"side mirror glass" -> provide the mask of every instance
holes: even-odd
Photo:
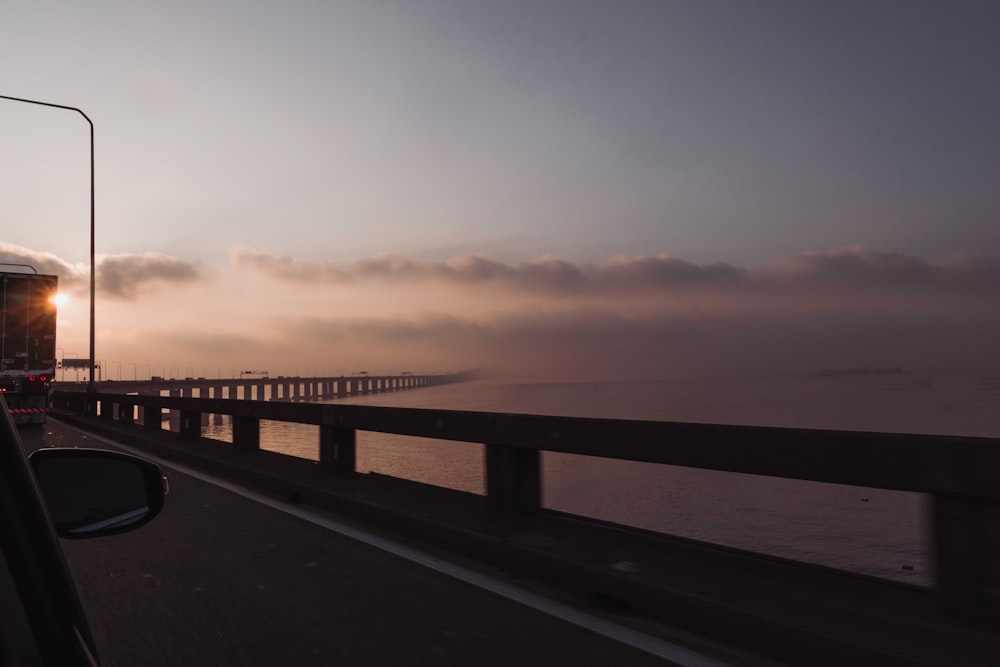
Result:
[[[34,451],[29,458],[58,536],[69,538],[89,538],[134,530],[153,519],[162,509],[167,491],[166,481],[159,466],[143,459],[119,452],[91,449],[69,448],[47,448]]]

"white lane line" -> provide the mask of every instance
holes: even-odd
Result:
[[[542,596],[521,587],[428,554],[406,545],[367,532],[324,516],[179,464],[169,461],[95,434],[80,430],[89,437],[143,458],[151,460],[166,468],[171,469],[350,538],[516,602],[595,633],[653,655],[673,662],[682,667],[729,667],[730,663],[726,663],[689,649],[620,625],[611,621]]]

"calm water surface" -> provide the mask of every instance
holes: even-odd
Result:
[[[702,540],[913,583],[928,584],[931,577],[925,526],[925,498],[917,494],[547,453],[543,455],[545,507]],[[928,372],[899,375],[757,378],[753,379],[588,383],[513,383],[481,381],[328,401],[368,405],[577,416],[1000,437],[1000,377],[971,377]],[[480,445],[362,432],[358,433],[358,468],[483,494],[483,449]],[[277,422],[262,422],[262,447],[313,459],[318,457],[318,428]],[[206,436],[231,440],[228,424],[209,426]]]

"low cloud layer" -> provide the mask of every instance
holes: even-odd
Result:
[[[136,298],[145,290],[153,286],[159,286],[194,283],[204,278],[202,272],[195,263],[179,259],[160,253],[145,253],[140,255],[132,254],[109,255],[101,258],[97,270],[97,285],[102,294],[112,298],[131,300]]]
[[[775,260],[763,267],[741,268],[724,263],[698,265],[665,255],[632,257],[619,256],[602,263],[575,264],[549,257],[513,264],[470,254],[441,262],[422,262],[400,256],[368,258],[341,264],[299,259],[241,248],[234,252],[233,261],[237,267],[283,281],[311,284],[354,284],[374,282],[435,282],[462,287],[494,286],[523,292],[568,296],[673,293],[704,289],[737,293],[746,291],[761,292],[799,287],[813,289],[821,286],[851,289],[861,286],[869,290],[956,290],[1000,294],[1000,258],[967,256],[935,261],[850,246],[819,253],[811,252]]]
[[[302,285],[348,287],[378,300],[406,288],[411,301],[385,314],[360,317],[342,313],[283,318],[276,326],[302,343],[358,359],[375,349],[366,366],[391,357],[395,365],[418,359],[454,367],[483,366],[525,375],[571,377],[646,377],[790,370],[805,372],[841,367],[1000,367],[1000,354],[992,341],[1000,337],[1000,258],[970,256],[931,260],[849,246],[818,253],[807,252],[748,269],[722,263],[699,265],[667,256],[617,257],[601,263],[575,264],[549,258],[514,264],[469,255],[444,262],[423,262],[401,257],[376,258],[337,265],[240,250],[233,258],[237,266],[302,290]]]
[[[243,249],[233,255],[233,266],[204,270],[195,263],[156,253],[106,256],[98,263],[100,358],[132,360],[115,368],[180,365],[202,368],[270,368],[273,372],[442,371],[475,367],[501,371],[522,377],[610,379],[782,372],[815,372],[830,368],[876,367],[1000,369],[1000,259],[969,256],[930,260],[853,246],[780,258],[759,267],[691,263],[667,256],[619,257],[591,264],[576,264],[548,257],[514,264],[471,255],[436,263],[400,257],[376,258],[341,264],[306,261]],[[63,286],[85,293],[89,273],[52,255],[0,243],[0,261],[34,264],[41,272],[60,274]],[[85,316],[68,306],[59,340],[68,350],[86,345]],[[153,290],[156,298],[137,298]]]
[[[96,288],[98,295],[106,299],[131,301],[151,290],[171,285],[196,283],[204,278],[204,273],[196,263],[159,253],[148,252],[140,254],[120,254],[97,256]],[[59,275],[61,290],[82,293],[86,292],[89,284],[89,266],[71,264],[49,253],[41,252],[0,241],[0,262],[34,267],[40,274]]]
[[[631,258],[617,258],[601,265],[578,265],[550,257],[545,257],[515,264],[509,264],[477,255],[466,255],[440,262],[421,262],[402,256],[388,256],[356,260],[343,265],[325,262],[303,260],[241,248],[234,252],[233,261],[237,267],[289,282],[345,284],[374,281],[398,282],[435,281],[460,286],[499,285],[521,290],[558,294],[581,293],[591,291],[613,292],[639,289],[643,290],[674,285],[738,282],[741,272],[726,264],[699,266],[666,256]]]

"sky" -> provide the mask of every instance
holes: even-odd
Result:
[[[1000,87],[998,81],[1000,5],[991,1],[704,2],[659,0],[464,0],[64,2],[10,0],[0,14],[0,94],[80,108],[94,123],[96,238],[96,356],[110,378],[162,374],[223,376],[258,368],[277,374],[437,372],[479,368],[535,379],[640,379],[870,367],[1000,370]],[[58,347],[65,358],[88,356],[89,126],[77,112],[0,99],[0,259],[58,274],[70,301],[60,310]]]

